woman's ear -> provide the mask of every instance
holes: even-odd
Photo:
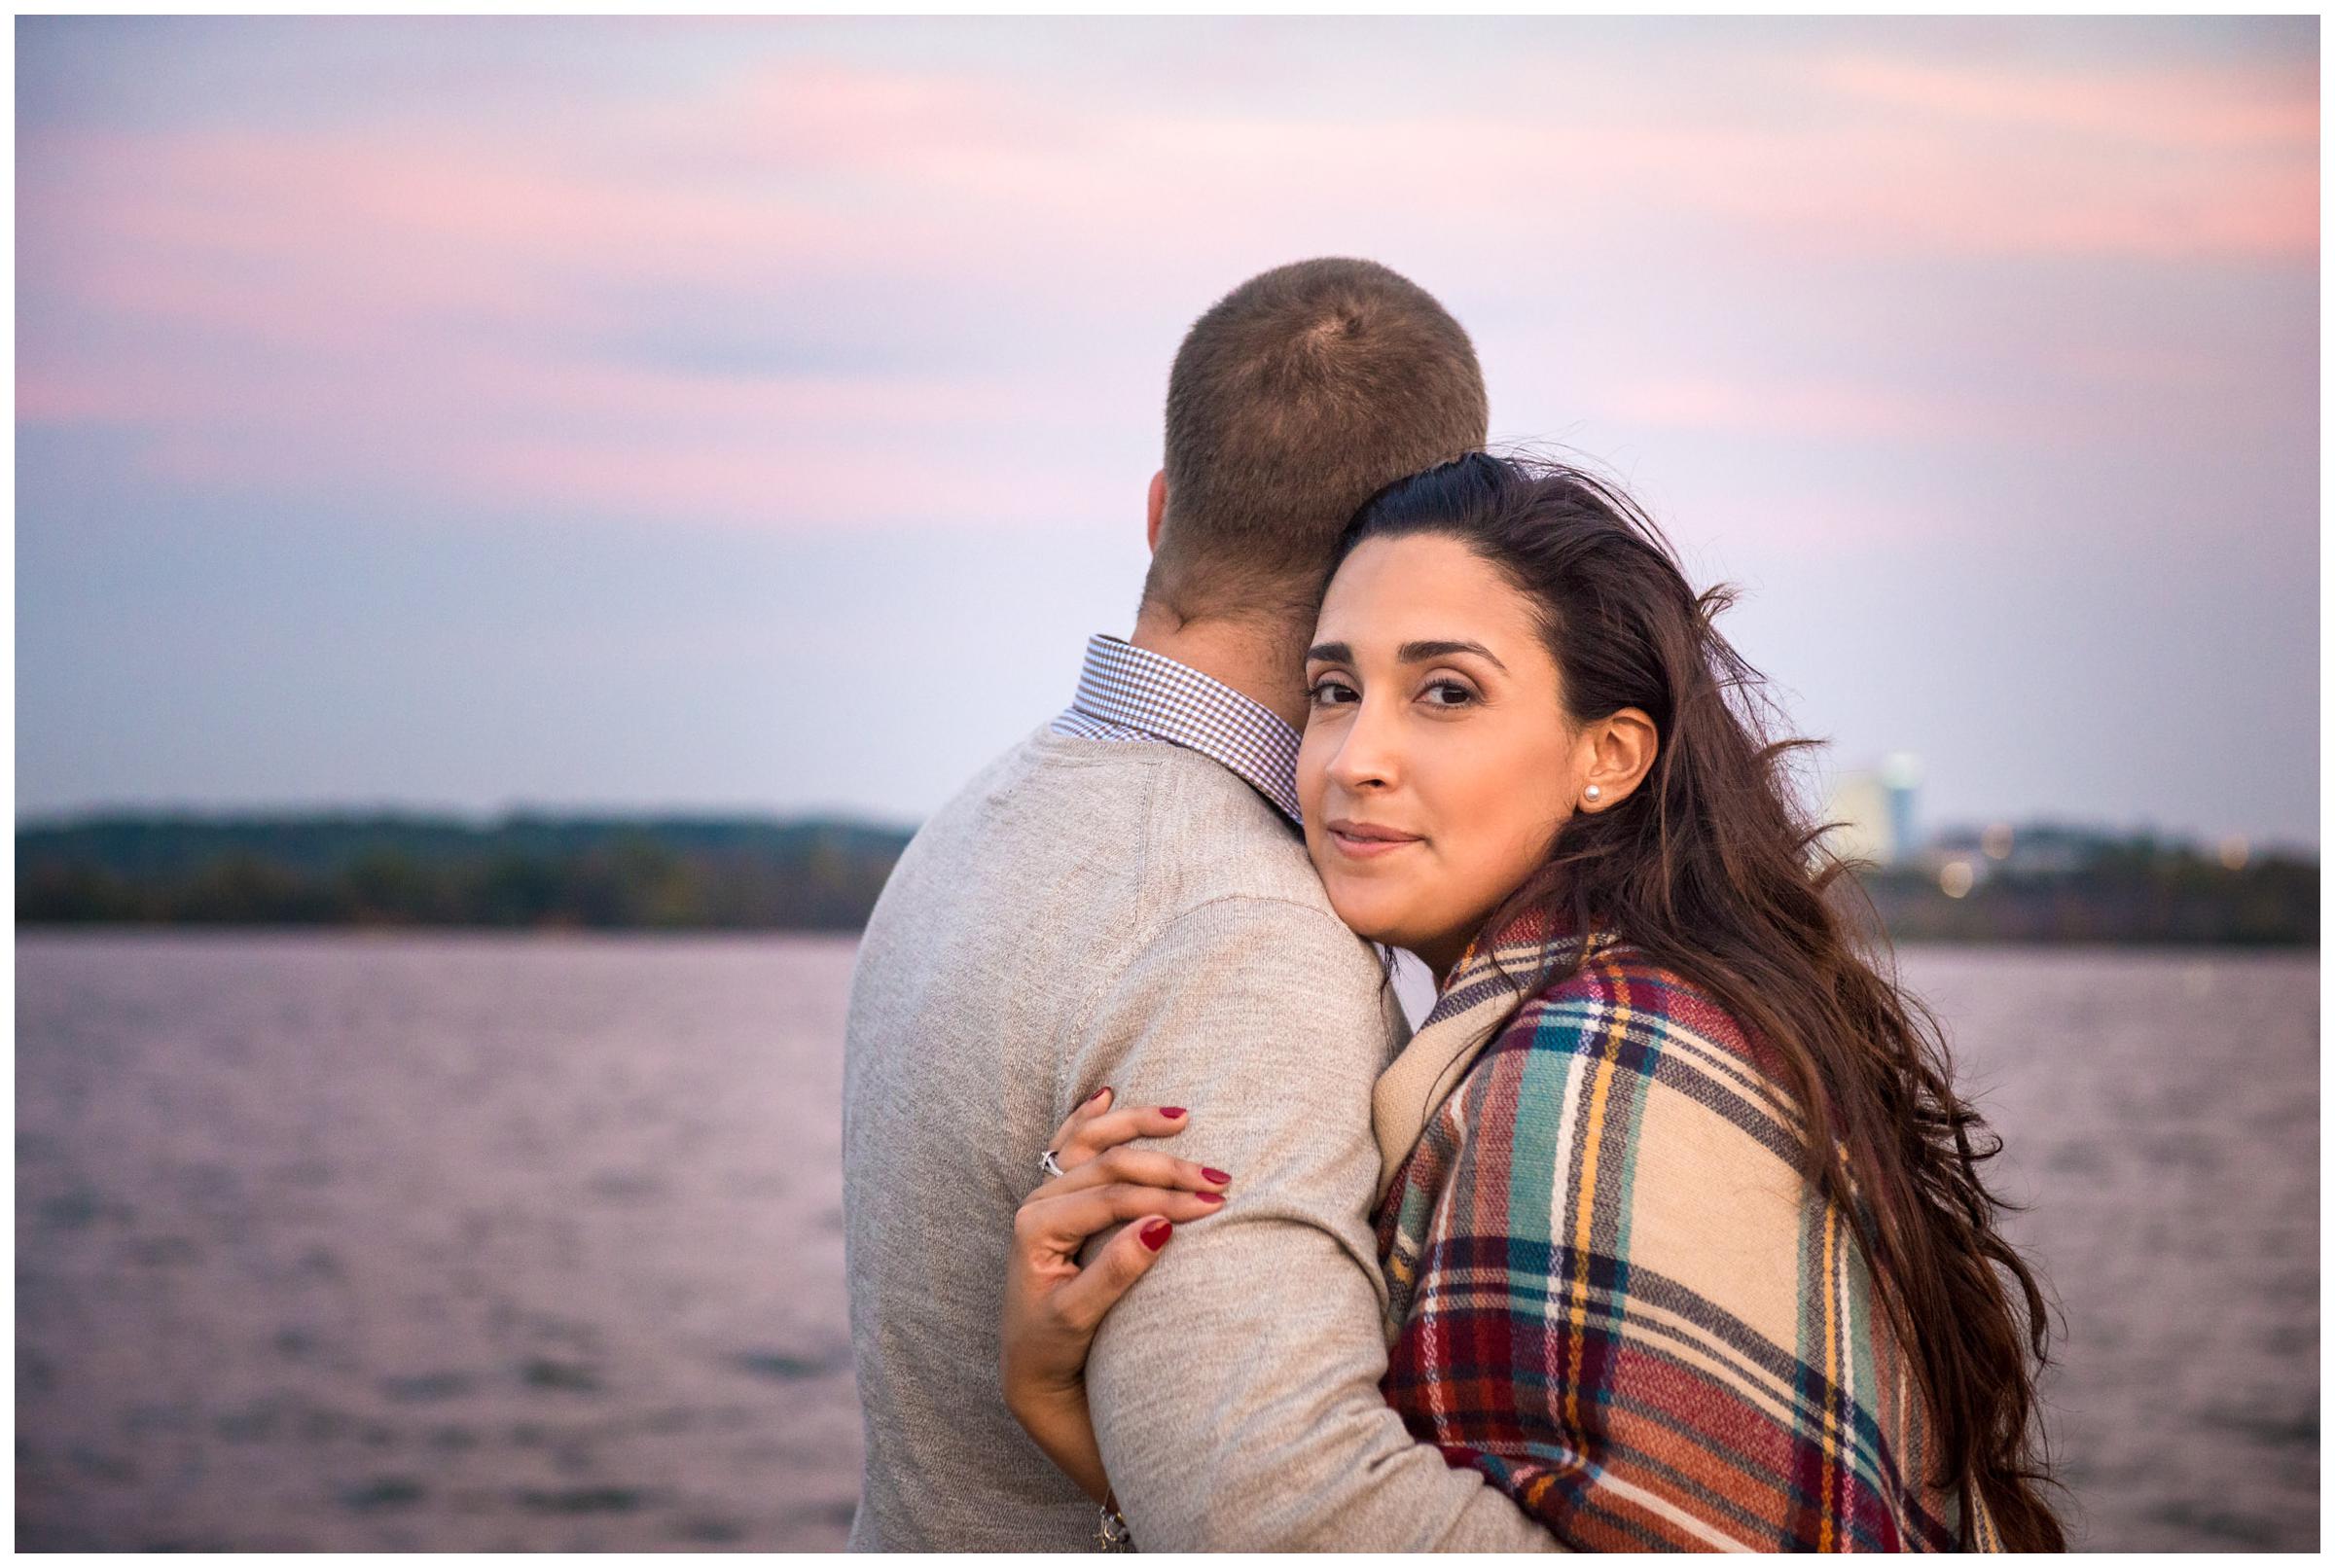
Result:
[[[1633,707],[1622,709],[1586,727],[1582,738],[1590,756],[1582,779],[1577,808],[1592,811],[1607,809],[1620,802],[1635,789],[1654,764],[1659,742],[1656,727],[1643,711]]]

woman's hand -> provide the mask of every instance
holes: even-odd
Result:
[[[1200,1219],[1220,1209],[1231,1175],[1158,1152],[1120,1147],[1137,1137],[1168,1137],[1182,1132],[1190,1118],[1179,1108],[1110,1109],[1113,1092],[1106,1087],[1078,1108],[1058,1130],[1052,1147],[1065,1174],[1036,1188],[1018,1210],[1008,1265],[1001,1329],[1001,1381],[1007,1406],[1044,1452],[1098,1501],[1106,1495],[1107,1481],[1088,1415],[1083,1369],[1096,1329],[1106,1312],[1151,1265],[1171,1238],[1175,1222]],[[1126,1221],[1132,1221],[1082,1268],[1076,1257],[1087,1239]]]

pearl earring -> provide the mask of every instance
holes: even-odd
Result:
[[[1587,786],[1584,793],[1588,800],[1594,802],[1600,798],[1601,792],[1599,786],[1592,784]]]

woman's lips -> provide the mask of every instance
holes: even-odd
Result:
[[[1356,823],[1346,819],[1336,819],[1326,824],[1326,831],[1332,842],[1342,854],[1354,859],[1377,858],[1421,842],[1421,837],[1373,824]]]

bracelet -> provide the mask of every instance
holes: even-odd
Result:
[[[1131,1529],[1116,1504],[1114,1491],[1106,1485],[1106,1495],[1100,1509],[1096,1538],[1100,1550],[1106,1551],[1132,1551],[1135,1550]]]

